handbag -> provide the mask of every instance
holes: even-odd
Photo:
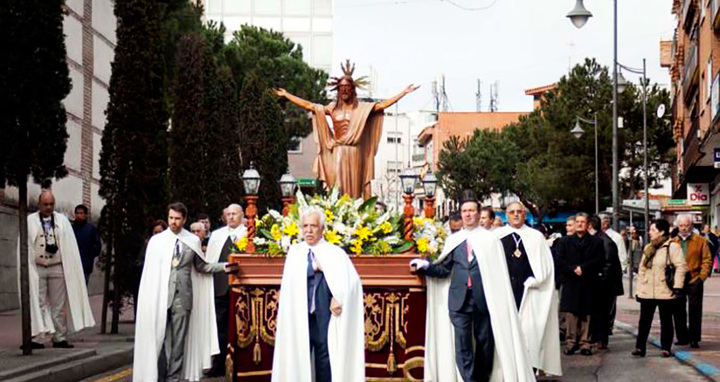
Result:
[[[666,248],[666,262],[664,272],[665,270],[665,280],[668,287],[671,291],[674,289],[674,280],[676,269],[675,265],[670,262],[669,249],[669,244]]]

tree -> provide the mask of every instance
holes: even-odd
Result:
[[[247,169],[252,162],[262,178],[259,194],[263,196],[258,202],[258,210],[263,211],[268,207],[279,209],[281,202],[280,188],[276,181],[287,171],[288,164],[286,147],[289,138],[282,124],[283,120],[282,112],[275,97],[270,91],[268,86],[254,74],[250,74],[245,80],[239,94],[240,118],[240,124],[242,128],[240,134],[240,142],[242,142],[242,167]]]
[[[166,213],[167,129],[168,113],[165,97],[163,57],[156,47],[162,46],[161,29],[161,13],[157,2],[150,0],[115,1],[115,12],[118,22],[116,32],[118,40],[112,70],[109,92],[110,96],[107,112],[107,124],[103,132],[100,160],[100,195],[105,198],[108,210],[106,216],[109,220],[106,239],[111,239],[113,246],[114,295],[112,332],[117,333],[120,297],[134,288],[141,270],[137,260],[142,252],[148,229],[154,219],[164,217]]]
[[[234,81],[228,67],[223,64],[224,58],[221,54],[223,29],[210,25],[203,34],[192,33],[183,37],[178,48],[177,71],[174,93],[175,102],[169,145],[170,169],[170,192],[173,200],[180,200],[186,203],[192,216],[202,211],[213,213],[220,211],[230,203],[239,201],[242,194],[242,184],[239,175],[242,165],[240,159],[240,133],[238,100]]]
[[[64,2],[60,0],[10,0],[0,7],[0,38],[6,51],[0,59],[0,101],[5,108],[0,129],[0,186],[15,186],[19,188],[18,209],[21,290],[23,354],[31,354],[30,331],[27,212],[27,184],[30,174],[36,184],[48,178],[62,178],[68,173],[63,164],[66,147],[66,112],[62,102],[69,92],[71,87],[66,60],[66,50],[64,40],[62,7]]]
[[[226,50],[226,57],[238,87],[243,88],[247,79],[251,76],[261,80],[264,86],[268,88],[284,88],[296,95],[308,100],[319,103],[325,103],[327,99],[325,88],[328,77],[327,73],[311,67],[303,61],[302,47],[286,38],[280,33],[253,26],[243,25],[240,30],[236,31]],[[289,104],[286,100],[279,100],[284,116],[283,124],[286,132],[289,136],[306,137],[311,131],[311,124],[304,111]]]

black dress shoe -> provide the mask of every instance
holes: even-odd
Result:
[[[585,349],[581,349],[580,353],[585,356],[591,356],[592,354],[592,353],[591,349],[587,349],[587,348]]]
[[[700,348],[699,347],[699,343],[695,341],[691,341],[693,342],[690,342],[690,347],[696,349]]]
[[[31,349],[43,349],[45,348],[44,344],[39,343],[32,341],[31,340],[30,345]],[[21,351],[23,348],[22,344],[20,347]]]
[[[666,350],[662,350],[664,351],[661,351],[661,357],[666,358],[667,358],[673,355],[671,351]]]
[[[70,348],[74,348],[74,345],[69,344],[67,341],[63,340],[64,341],[57,342],[53,342],[53,348],[63,348],[67,349]]]
[[[633,356],[645,357],[646,353],[646,351],[644,350],[636,349],[632,351],[631,354]]]
[[[686,346],[690,343],[687,341],[678,341],[674,343],[676,344],[674,345],[681,346]]]
[[[575,354],[575,353],[577,349],[575,348],[567,348],[564,350],[564,354],[567,355],[571,355]]]

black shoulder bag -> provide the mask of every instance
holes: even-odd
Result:
[[[666,248],[666,262],[664,272],[665,270],[665,280],[668,287],[671,291],[674,289],[674,280],[676,269],[675,265],[670,261],[669,248],[669,244]]]

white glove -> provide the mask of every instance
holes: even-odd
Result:
[[[414,268],[418,270],[428,268],[430,264],[429,261],[421,259],[414,259],[410,261],[409,265]]]
[[[524,286],[528,288],[535,288],[539,286],[539,282],[533,277],[530,277],[526,279],[524,283]]]

